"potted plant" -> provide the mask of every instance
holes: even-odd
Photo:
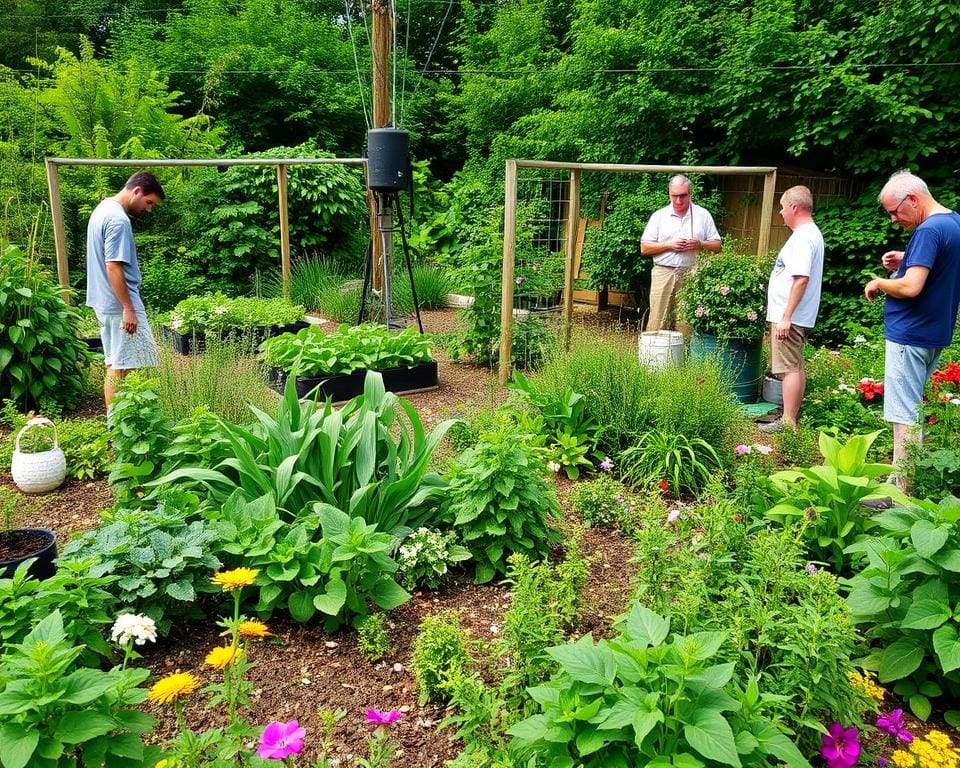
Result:
[[[91,352],[102,352],[102,339],[100,333],[100,324],[93,309],[85,306],[78,306],[76,309],[78,314],[77,333],[78,337],[84,341]]]
[[[270,369],[270,382],[282,391],[286,378],[294,375],[298,397],[304,397],[318,389],[322,397],[330,397],[337,402],[351,398],[362,392],[367,370],[380,371],[386,390],[396,393],[421,391],[438,387],[437,364],[432,358],[432,339],[411,327],[399,332],[390,332],[385,326],[369,323],[356,326],[341,325],[335,333],[326,334],[314,325],[295,333],[282,334],[265,340],[261,346],[261,358]]]
[[[3,527],[0,531],[0,578],[11,578],[18,567],[27,560],[34,559],[28,567],[27,574],[39,580],[53,576],[56,570],[55,559],[57,555],[55,531],[41,528],[11,528],[13,519],[21,500],[17,493],[8,488],[0,487],[0,514],[3,518]]]
[[[695,359],[718,358],[723,371],[731,378],[735,398],[740,402],[751,403],[757,400],[762,374],[760,362],[762,342],[766,327],[766,288],[770,265],[768,259],[752,255],[723,253],[702,257],[679,293],[679,309],[681,318],[693,328],[690,344],[691,357]]]

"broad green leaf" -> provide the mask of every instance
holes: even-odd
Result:
[[[578,682],[606,685],[611,685],[616,676],[616,665],[611,651],[603,646],[594,645],[592,635],[589,633],[575,643],[548,648],[547,653],[558,662],[563,670]]]
[[[933,646],[942,670],[946,674],[960,667],[960,641],[956,627],[952,623],[939,627],[933,634]]]
[[[718,714],[696,712],[692,723],[684,726],[683,733],[688,742],[698,753],[707,758],[735,768],[740,768],[741,764],[732,730],[725,718]]]
[[[371,599],[381,608],[385,610],[392,610],[401,605],[410,599],[411,595],[396,583],[392,578],[385,577],[378,580],[374,585],[370,593]]]
[[[116,721],[108,715],[94,711],[68,711],[58,722],[55,732],[55,737],[67,744],[77,744],[85,742],[106,734],[115,729]]]
[[[332,616],[337,616],[347,600],[347,590],[346,585],[343,580],[337,578],[330,581],[327,585],[327,591],[323,594],[314,596],[314,604],[317,609],[326,614]]]
[[[0,727],[0,760],[5,768],[23,768],[27,765],[34,753],[39,742],[40,730],[35,728],[28,729],[17,723],[7,723]]]
[[[635,712],[632,724],[634,731],[634,741],[638,748],[642,748],[642,744],[644,740],[656,725],[664,721],[664,715],[662,711],[658,709],[654,710],[645,710],[641,709]]]
[[[670,624],[668,620],[660,616],[638,601],[634,603],[623,630],[632,640],[656,647],[662,644],[668,636]]]
[[[909,698],[908,702],[911,711],[916,717],[925,722],[928,720],[932,712],[932,706],[930,700],[925,696],[921,694],[915,694]]]
[[[921,599],[913,602],[908,610],[901,623],[901,629],[936,629],[950,618],[952,613],[949,605],[930,599]]]
[[[312,593],[306,590],[298,590],[290,595],[288,599],[288,607],[291,617],[296,621],[300,623],[306,623],[313,617],[316,609]]]
[[[901,638],[884,650],[881,655],[880,666],[878,673],[879,682],[885,683],[901,679],[908,676],[918,668],[923,660],[924,652],[922,648],[917,646],[911,639]]]
[[[930,520],[920,519],[911,528],[910,539],[920,556],[930,558],[942,549],[948,538],[950,529],[946,526],[935,526]]]
[[[525,746],[530,745],[542,740],[547,730],[548,720],[545,715],[540,714],[532,716],[513,725],[507,732],[517,740],[521,746]]]

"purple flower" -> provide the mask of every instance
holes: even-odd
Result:
[[[293,720],[287,723],[279,722],[272,722],[266,726],[261,737],[257,752],[259,757],[272,760],[283,760],[293,754],[299,754],[303,748],[303,742],[306,732],[304,728],[300,727],[297,720]]]
[[[602,471],[609,473],[613,469],[613,464],[612,460],[609,456],[605,456],[605,458],[600,462],[599,467]]]
[[[368,723],[374,724],[380,726],[390,725],[398,720],[402,717],[402,713],[398,710],[393,710],[383,711],[373,708],[367,710],[366,715]]]
[[[887,758],[881,756],[877,758],[877,764],[878,768],[887,768],[888,764]]]
[[[745,455],[751,453],[751,447],[744,444],[740,444],[735,447],[735,453],[738,455]]]
[[[897,738],[906,743],[912,743],[914,738],[912,734],[906,727],[903,716],[903,710],[898,708],[893,710],[888,714],[881,713],[877,718],[876,724],[877,728]]]
[[[525,277],[521,275],[516,277],[515,281],[517,285],[521,285],[526,279]]]
[[[822,746],[819,753],[826,761],[829,768],[852,768],[858,760],[861,750],[857,728],[844,729],[840,722],[833,722],[828,727],[828,733],[822,736]]]

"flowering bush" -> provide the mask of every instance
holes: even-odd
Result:
[[[768,259],[746,254],[722,254],[700,258],[697,266],[689,276],[679,294],[679,308],[682,319],[696,330],[720,338],[760,339],[766,331],[766,287],[769,270]]]
[[[470,551],[455,543],[456,534],[451,531],[446,533],[421,527],[407,537],[399,549],[397,560],[399,566],[398,573],[398,580],[404,588],[411,591],[420,586],[436,589],[448,571],[449,564],[463,561],[470,558]]]

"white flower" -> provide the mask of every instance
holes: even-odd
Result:
[[[862,344],[867,342],[867,338],[862,335],[858,335],[853,339],[854,344]]]
[[[767,445],[761,444],[754,444],[753,447],[756,451],[764,455],[768,455],[773,451],[772,447]]]
[[[960,397],[956,397],[949,400],[950,403],[954,405],[960,405]]]
[[[668,524],[673,524],[679,519],[680,515],[680,510],[675,508],[670,510],[667,516],[666,520]]]
[[[146,641],[156,642],[157,637],[156,628],[154,620],[144,615],[128,614],[122,614],[116,620],[111,630],[111,639],[122,646],[133,640],[137,646],[144,645]]]
[[[495,635],[499,633],[499,628],[496,624],[492,624],[490,627],[490,633]]]
[[[561,470],[561,466],[558,462],[551,461],[547,463],[547,468],[551,470],[552,472],[557,473]]]

